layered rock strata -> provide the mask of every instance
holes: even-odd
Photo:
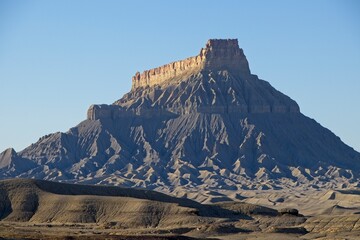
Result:
[[[213,70],[222,69],[222,70],[227,69],[240,73],[242,75],[249,75],[250,73],[248,63],[242,49],[239,48],[237,39],[228,39],[226,40],[212,39],[207,42],[206,47],[201,49],[199,55],[182,60],[170,63],[154,69],[147,70],[142,73],[138,72],[132,78],[132,91],[140,87],[159,85],[166,81],[176,77],[187,72],[197,72],[203,69],[209,69]]]

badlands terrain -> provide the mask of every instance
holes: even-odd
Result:
[[[4,238],[84,239],[91,238],[176,239],[199,238],[234,239],[359,239],[360,153],[344,143],[333,133],[302,113],[297,103],[251,72],[243,49],[239,48],[237,39],[210,39],[196,56],[137,73],[133,76],[131,90],[112,104],[95,104],[89,107],[86,119],[65,133],[60,132],[48,134],[18,153],[12,147],[0,153],[0,222],[0,236]]]
[[[200,239],[270,239],[358,239],[360,235],[360,191],[314,191],[306,195],[295,191],[286,193],[270,191],[256,192],[252,191],[242,192],[243,200],[213,204],[202,204],[188,199],[171,197],[160,193],[148,190],[116,187],[57,183],[40,180],[13,179],[0,181],[0,233],[2,238],[9,239],[29,238],[34,239],[189,239],[195,238]],[[299,212],[294,209],[295,205]]]

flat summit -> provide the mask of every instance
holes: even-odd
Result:
[[[232,200],[241,198],[237,192],[246,189],[297,189],[304,190],[321,188],[325,189],[358,187],[360,168],[360,154],[345,144],[329,130],[302,114],[297,103],[289,97],[273,88],[270,84],[251,73],[244,51],[239,47],[236,39],[219,40],[213,39],[207,42],[198,55],[135,74],[132,79],[132,90],[110,105],[91,105],[88,111],[87,119],[65,133],[55,133],[44,136],[37,142],[17,153],[13,149],[9,149],[0,154],[0,179],[17,177],[81,183],[119,185],[130,187],[142,187],[193,199],[202,202]]]

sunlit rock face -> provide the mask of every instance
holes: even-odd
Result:
[[[249,66],[243,51],[239,48],[237,40],[209,40],[199,55],[136,74],[133,78],[131,91],[111,105],[92,105],[88,111],[87,119],[65,133],[54,133],[40,138],[38,142],[17,153],[13,150],[7,150],[0,155],[0,178],[22,177],[61,181],[118,185],[149,188],[202,201],[212,198],[230,199],[236,198],[236,194],[223,196],[219,193],[225,191],[236,193],[240,189],[265,189],[300,188],[305,189],[354,187],[358,184],[360,169],[360,154],[345,144],[329,130],[302,114],[296,102],[250,72]]]
[[[132,90],[142,87],[160,85],[168,80],[187,73],[195,73],[205,69],[213,71],[226,69],[232,71],[238,75],[246,76],[250,74],[248,63],[242,49],[239,48],[237,39],[228,39],[226,40],[212,39],[207,42],[206,47],[201,49],[199,55],[182,60],[170,63],[154,69],[147,70],[142,73],[137,72],[132,79]]]

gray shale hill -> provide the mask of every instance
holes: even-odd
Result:
[[[209,40],[199,55],[136,74],[133,78],[131,91],[111,105],[93,105],[88,109],[87,119],[65,133],[57,133],[46,135],[30,146],[19,152],[9,149],[0,154],[0,178],[33,178],[57,181],[94,184],[104,184],[146,188],[168,193],[180,197],[187,197],[200,201],[204,201],[209,197],[225,196],[219,192],[226,190],[235,192],[242,189],[287,189],[297,187],[305,189],[358,187],[360,171],[360,154],[345,144],[329,130],[302,114],[296,102],[250,72],[247,60],[237,40],[215,40]]]

